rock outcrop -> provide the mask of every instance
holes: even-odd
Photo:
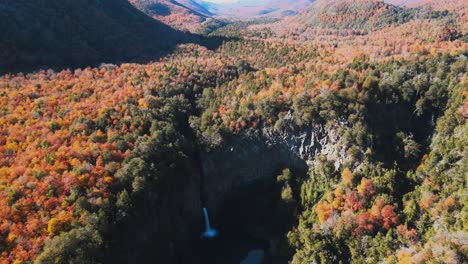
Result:
[[[330,129],[319,124],[309,127],[297,130],[288,129],[282,130],[271,128],[266,128],[254,130],[247,130],[239,135],[228,138],[217,148],[202,154],[201,159],[203,174],[203,189],[205,201],[210,210],[216,210],[216,207],[222,203],[224,195],[241,190],[244,187],[262,180],[274,179],[285,167],[298,171],[307,172],[308,168],[313,165],[315,158],[319,155],[324,155],[330,160],[334,160],[337,167],[345,161],[346,152],[340,141],[336,128]]]

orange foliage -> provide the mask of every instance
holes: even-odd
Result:
[[[27,262],[32,260],[41,250],[46,239],[69,229],[72,222],[81,219],[83,215],[75,214],[75,203],[67,199],[74,188],[79,187],[86,192],[82,195],[91,204],[97,205],[109,197],[109,187],[115,182],[114,174],[124,159],[129,156],[135,145],[135,139],[144,134],[142,118],[133,118],[138,109],[144,112],[150,105],[148,99],[156,100],[151,94],[155,94],[168,82],[175,86],[179,83],[184,83],[195,77],[181,70],[189,65],[205,65],[204,72],[214,74],[223,71],[228,62],[219,63],[214,59],[202,60],[184,57],[176,67],[182,74],[170,76],[163,63],[144,65],[125,64],[119,67],[113,66],[61,72],[41,71],[34,74],[7,75],[0,77],[0,103],[3,112],[0,116],[0,187],[0,241],[8,242],[8,247],[0,247],[0,263],[10,263],[16,260]],[[114,140],[129,135],[123,143]]]
[[[333,211],[333,206],[330,204],[322,201],[318,203],[316,208],[315,210],[318,217],[320,223],[324,223],[331,215]]]
[[[353,175],[350,169],[349,168],[345,168],[342,173],[341,175],[342,177],[342,181],[344,185],[348,186],[352,186],[353,179]]]
[[[360,185],[358,185],[357,189],[358,193],[362,196],[372,196],[375,192],[373,182],[372,180],[364,178],[362,178]]]

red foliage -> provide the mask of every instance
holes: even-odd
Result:
[[[417,235],[417,233],[415,229],[408,229],[406,225],[399,225],[397,228],[398,233],[403,236],[404,239],[414,239]]]
[[[357,227],[353,230],[353,234],[355,235],[359,235],[363,233],[364,232],[371,232],[373,231],[375,227],[374,224],[374,220],[372,216],[368,211],[361,213],[357,218]]]
[[[143,134],[141,116],[135,116],[136,111],[130,109],[138,108],[142,111],[149,107],[147,98],[158,91],[167,81],[175,86],[195,77],[183,73],[171,77],[162,62],[149,65],[123,65],[119,67],[106,67],[54,73],[50,71],[43,71],[25,76],[21,74],[0,77],[0,104],[2,112],[0,116],[0,186],[0,257],[0,263],[10,263],[16,260],[27,262],[32,260],[40,251],[47,237],[65,230],[72,218],[79,223],[85,218],[74,210],[74,203],[66,199],[74,187],[79,187],[84,191],[89,203],[97,205],[108,197],[108,187],[114,183],[114,173],[124,159],[129,156],[135,145],[135,140],[140,136],[149,136]],[[226,64],[209,59],[203,62],[183,57],[178,68],[179,73],[188,65],[201,63],[205,67],[203,71],[208,74],[222,72]],[[112,138],[122,138],[127,135],[134,135],[122,142],[111,141]],[[141,81],[141,85],[136,85],[135,80]],[[103,129],[96,129],[98,125]]]
[[[381,214],[383,221],[383,226],[385,229],[389,229],[398,222],[398,218],[395,214],[393,206],[389,205],[385,205],[382,210],[381,213]]]

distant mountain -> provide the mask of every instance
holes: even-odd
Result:
[[[466,15],[468,7],[466,0],[385,0],[385,2],[395,5],[409,7],[414,7],[429,6],[437,10],[445,10],[454,11],[463,15]]]
[[[439,6],[445,6],[450,5],[456,3],[461,3],[464,1],[462,0],[384,0],[384,2],[389,3],[394,5],[411,7],[425,5],[429,4]]]
[[[129,0],[133,5],[150,16],[166,24],[179,29],[192,31],[196,31],[206,19],[214,15],[197,2],[190,0]]]
[[[426,1],[428,0],[384,0],[384,2],[395,5],[400,6],[416,5],[422,2]]]
[[[84,0],[62,1],[55,0],[41,1],[20,0],[6,1],[1,0],[0,5],[0,29],[2,33],[0,40],[0,71],[41,66],[79,66],[102,62],[125,61],[146,56],[155,56],[168,50],[185,37],[182,33],[175,30],[158,21],[150,18],[135,8],[125,0],[110,0],[90,1]]]
[[[268,17],[281,17],[294,15],[311,4],[315,0],[255,0],[257,1],[249,0],[240,0],[238,1],[233,1],[220,4],[207,1],[198,1],[200,4],[211,12],[221,17],[236,18]]]
[[[195,1],[191,0],[174,0],[171,2],[176,2],[182,5],[195,12],[204,16],[211,16],[214,15],[210,12],[204,7],[199,3]]]
[[[309,27],[342,30],[372,30],[386,27],[395,24],[402,24],[417,18],[431,17],[437,15],[428,10],[410,9],[400,7],[380,1],[374,0],[318,0],[302,13],[292,19],[296,22],[304,24]]]

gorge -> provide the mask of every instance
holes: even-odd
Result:
[[[99,0],[37,1],[0,1],[0,26],[5,33],[0,42],[0,264],[88,264],[123,263],[213,264],[410,263],[468,263],[468,221],[466,193],[468,164],[468,48],[467,5],[457,0],[392,1],[366,0],[291,0],[243,1],[221,6],[193,0]]]

